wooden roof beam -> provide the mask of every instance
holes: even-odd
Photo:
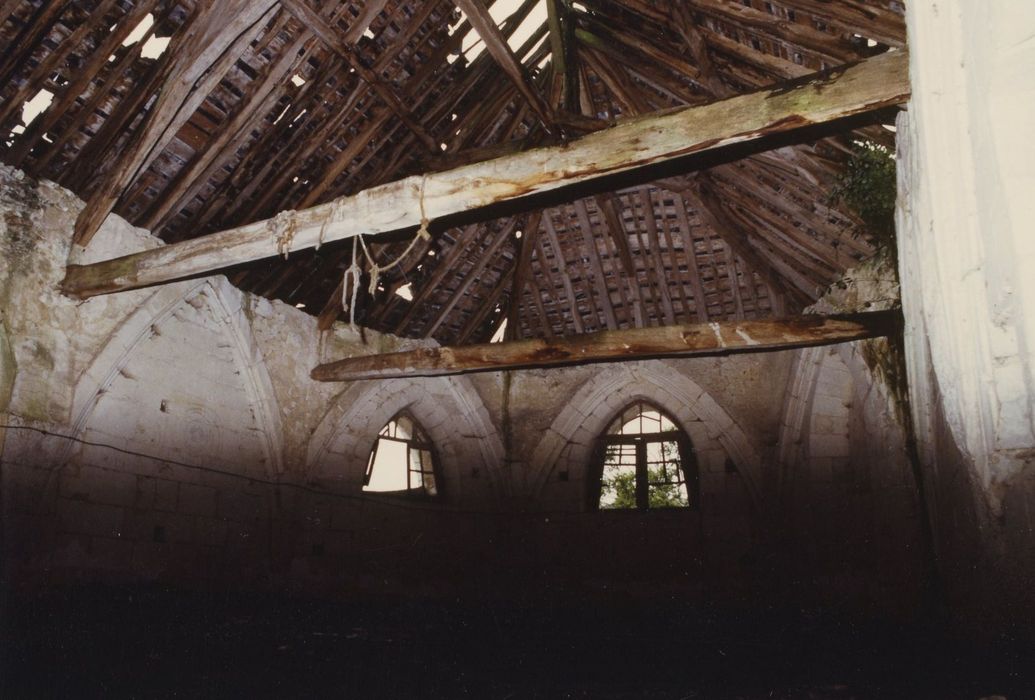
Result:
[[[88,265],[70,265],[61,287],[66,294],[81,298],[175,280],[282,253],[280,244],[290,236],[290,249],[297,250],[362,234],[375,234],[418,226],[423,216],[434,219],[572,185],[706,151],[902,103],[909,97],[908,54],[895,50],[801,84],[738,96],[717,102],[646,116],[556,147],[536,149],[439,173],[411,177],[374,187],[337,201],[170,245]]]
[[[129,145],[110,171],[101,176],[99,184],[76,220],[74,242],[85,247],[111,212],[122,193],[145,168],[157,157],[194,113],[229,68],[262,30],[276,9],[276,0],[226,0],[219,3],[204,6],[191,24],[201,28],[187,46],[182,46],[171,60],[165,83],[154,105],[134,132]]]
[[[486,49],[507,75],[538,116],[549,133],[556,131],[552,110],[534,88],[528,78],[523,67],[513,52],[499,28],[481,0],[453,0],[457,7],[463,11],[485,45]]]
[[[474,345],[433,348],[349,358],[317,366],[311,372],[312,379],[330,382],[417,376],[439,376],[475,371],[495,371],[518,368],[532,368],[645,358],[720,355],[826,345],[897,334],[902,328],[901,310],[892,310],[833,317],[808,315],[776,320],[722,321],[655,328],[611,330],[552,340],[536,339]]]
[[[553,67],[563,79],[562,99],[561,103],[568,112],[577,114],[581,113],[579,96],[580,88],[580,72],[578,62],[577,48],[574,35],[575,23],[569,0],[546,0]]]

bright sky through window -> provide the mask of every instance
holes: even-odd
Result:
[[[369,492],[421,492],[433,495],[437,493],[437,488],[430,442],[418,425],[406,415],[400,415],[391,421],[381,430],[370,456],[363,490]]]

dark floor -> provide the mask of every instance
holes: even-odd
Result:
[[[836,621],[815,614],[731,616],[677,606],[550,606],[534,603],[453,602],[358,605],[251,595],[203,595],[155,589],[88,588],[41,595],[4,606],[3,698],[330,697],[357,698],[662,698],[826,699],[901,698],[976,699],[999,695],[1011,700],[1035,698],[1035,653],[1015,639],[974,644],[919,630]]]

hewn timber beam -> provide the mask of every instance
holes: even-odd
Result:
[[[191,25],[191,31],[197,30],[177,50],[167,64],[166,79],[153,105],[136,128],[123,152],[111,170],[98,176],[99,182],[76,220],[74,242],[85,247],[96,233],[125,190],[168,145],[254,38],[260,34],[276,9],[276,0],[228,0],[202,6]]]
[[[311,378],[321,381],[348,381],[413,376],[434,376],[476,371],[491,371],[518,368],[550,367],[569,364],[642,358],[724,354],[825,345],[890,335],[900,332],[902,324],[901,311],[893,310],[834,317],[811,315],[775,320],[728,321],[650,328],[611,330],[564,338],[526,340],[465,346],[425,348],[402,352],[355,357],[319,365],[311,371]]]
[[[549,106],[531,84],[524,69],[486,7],[481,0],[454,0],[454,4],[461,9],[485,45],[486,49],[496,62],[514,83],[518,90],[536,113],[548,131],[553,131],[554,118]]]
[[[712,103],[645,116],[557,147],[536,149],[439,173],[411,177],[374,187],[336,201],[182,242],[88,265],[70,265],[61,288],[67,295],[80,298],[167,282],[278,254],[286,241],[293,251],[362,234],[375,234],[417,226],[425,213],[430,220],[584,182],[697,153],[899,104],[909,99],[908,56],[905,52],[894,50],[799,85],[738,96]]]

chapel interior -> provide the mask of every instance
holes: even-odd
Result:
[[[912,0],[0,0],[0,692],[5,697],[708,698],[712,699],[1035,698],[1035,274],[1035,138],[1035,4]]]

